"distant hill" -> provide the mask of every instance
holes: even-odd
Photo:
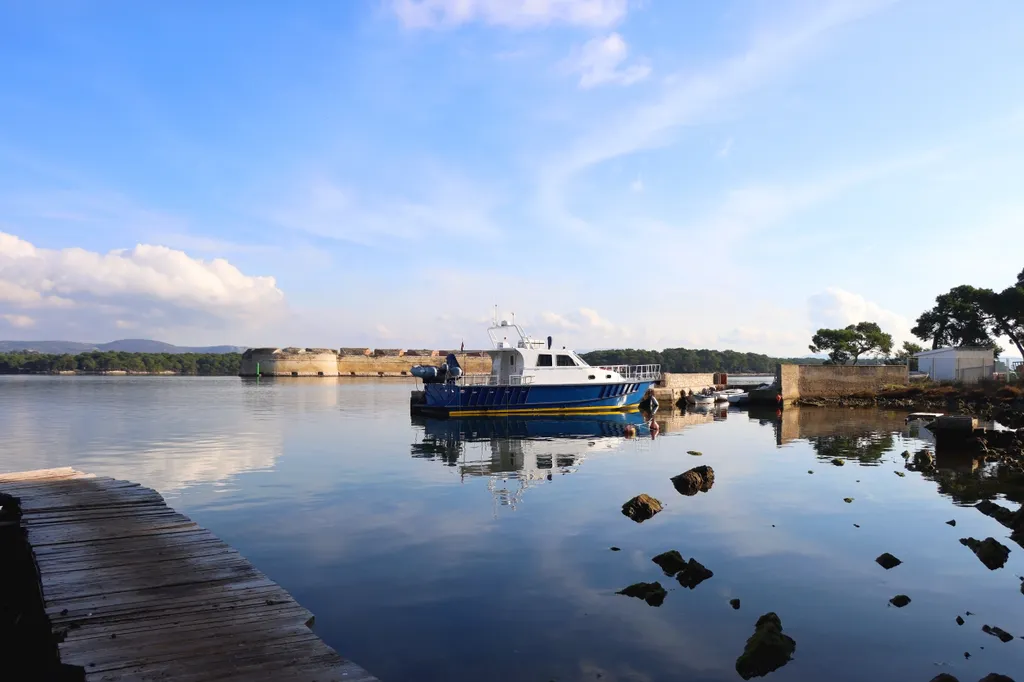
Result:
[[[246,347],[224,345],[203,347],[184,347],[147,339],[124,339],[105,343],[95,344],[91,343],[60,341],[0,341],[0,352],[31,351],[48,354],[75,354],[93,351],[106,351],[179,354],[184,353],[222,354],[243,352]]]

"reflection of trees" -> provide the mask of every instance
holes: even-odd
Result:
[[[924,475],[928,478],[937,481],[939,493],[950,496],[957,504],[971,505],[983,500],[996,500],[1000,495],[1011,501],[1024,504],[1024,473],[999,462],[982,465],[974,471],[944,468],[940,457],[940,468]]]
[[[810,438],[810,442],[818,458],[827,461],[837,458],[858,460],[863,464],[877,465],[882,456],[894,447],[893,434],[872,433],[857,436],[843,435],[827,435]]]

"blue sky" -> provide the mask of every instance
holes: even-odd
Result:
[[[1024,75],[1024,3],[1006,0],[971,6],[944,0],[725,1],[634,0],[373,0],[338,3],[190,2],[163,4],[69,0],[44,3],[0,3],[0,337],[92,340],[147,336],[178,343],[395,347],[485,345],[483,325],[495,303],[539,336],[551,334],[579,348],[690,346],[804,355],[813,329],[872,319],[901,340],[938,293],[963,283],[1002,289],[1024,266]]]

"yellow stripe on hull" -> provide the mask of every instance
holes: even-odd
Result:
[[[498,415],[502,416],[515,415],[564,414],[613,414],[637,410],[637,404],[617,407],[602,406],[598,407],[565,407],[543,408],[509,409],[467,410],[450,410],[446,413],[450,416],[489,416]]]

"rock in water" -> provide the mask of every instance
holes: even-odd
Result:
[[[959,682],[958,678],[946,673],[942,673],[937,676],[933,678],[930,682]]]
[[[980,680],[978,682],[1013,682],[1015,681],[1011,678],[1002,674],[990,673]]]
[[[853,502],[855,498],[851,498],[847,497],[848,498],[844,498],[844,502],[848,503],[848,504]]]
[[[692,456],[702,456],[702,452],[694,450],[690,450],[686,453]]]
[[[714,573],[692,558],[687,563],[684,569],[679,572],[676,576],[677,581],[684,587],[692,590],[702,582],[712,577]]]
[[[663,572],[668,576],[674,576],[686,567],[686,562],[677,550],[671,550],[653,557],[652,561],[662,568]]]
[[[891,554],[887,552],[879,556],[875,560],[879,565],[888,570],[901,564],[903,562]]]
[[[616,546],[612,546],[611,548],[610,546],[610,551],[617,552],[622,550],[620,548]]]
[[[905,477],[905,473],[900,471],[894,471],[895,474],[900,477]]]
[[[640,582],[627,587],[616,593],[627,596],[642,599],[652,606],[659,607],[663,602],[668,592],[661,586],[660,582],[648,583],[644,582]]]
[[[711,467],[706,465],[696,467],[670,479],[677,491],[681,494],[689,496],[695,495],[699,492],[706,492],[710,490],[714,483],[714,472]]]
[[[900,594],[890,599],[890,603],[894,606],[898,608],[902,608],[912,602],[908,596]]]
[[[831,460],[831,463],[836,466],[844,466],[845,463],[843,459],[835,458]]]
[[[901,456],[905,459],[909,459],[911,457],[911,453],[907,450],[904,450]]]
[[[738,610],[739,609],[741,604],[739,599],[734,598],[730,600],[730,604],[734,610]]]
[[[795,651],[796,642],[782,632],[781,619],[773,612],[769,612],[760,617],[756,623],[754,634],[748,639],[743,654],[736,660],[736,670],[744,680],[766,675],[788,663]]]
[[[1015,638],[1012,635],[998,627],[986,625],[982,626],[982,631],[999,638],[1004,643],[1011,641]]]
[[[954,520],[950,520],[946,522],[946,524],[955,527],[956,525],[956,521]]]
[[[995,570],[1004,566],[1008,558],[1010,549],[990,537],[980,542],[973,538],[963,538],[959,540],[961,544],[970,548],[982,562],[991,570]]]
[[[964,619],[960,616],[958,615],[956,618],[956,623],[961,626],[965,623]]]
[[[622,513],[636,522],[639,523],[651,518],[657,513],[662,510],[662,505],[658,500],[646,494],[642,494],[633,498],[625,503],[622,508]]]

